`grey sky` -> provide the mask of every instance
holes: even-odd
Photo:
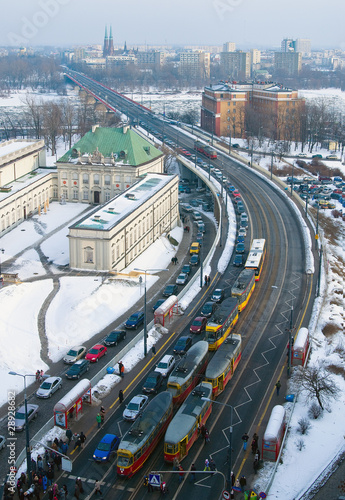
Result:
[[[218,45],[228,41],[236,41],[237,48],[260,47],[279,47],[282,38],[288,37],[312,39],[312,48],[342,47],[345,51],[345,35],[343,25],[345,14],[345,0],[292,0],[286,1],[270,0],[91,0],[2,0],[2,14],[0,20],[0,46],[13,45],[33,46],[38,45],[52,45],[67,46],[75,44],[102,43],[106,24],[112,24],[114,44],[122,44],[126,40],[128,44],[210,44]]]

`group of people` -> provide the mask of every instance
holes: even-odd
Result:
[[[204,440],[205,446],[210,440],[209,432],[208,430],[204,424],[200,426],[198,428],[201,435]]]
[[[210,276],[204,275],[204,282],[205,286],[211,285],[210,284],[211,279]]]
[[[35,375],[36,381],[37,383],[41,383],[43,380],[44,371],[42,370],[37,370]]]

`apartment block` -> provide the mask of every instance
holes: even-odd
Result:
[[[221,67],[224,77],[228,78],[231,80],[248,80],[251,76],[251,54],[248,52],[237,51],[235,52],[222,52],[220,55],[221,59],[220,61]]]
[[[210,77],[210,53],[201,51],[195,51],[191,52],[180,52],[180,58],[179,71],[181,75],[197,78],[206,79]]]
[[[286,73],[287,75],[291,76],[297,74],[301,71],[302,65],[302,54],[299,52],[274,52],[274,67],[276,72],[282,71]]]

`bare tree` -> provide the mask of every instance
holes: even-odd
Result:
[[[35,136],[36,139],[40,139],[42,135],[43,110],[42,108],[43,104],[42,99],[38,100],[27,94],[25,98],[26,110],[27,117],[28,121],[31,125],[34,130]]]
[[[62,115],[60,107],[58,103],[52,101],[43,104],[43,122],[44,134],[46,145],[50,147],[52,155],[56,155],[56,145],[58,137],[61,133],[62,119]]]
[[[306,392],[308,402],[314,398],[318,401],[318,403],[322,410],[324,409],[324,405],[331,399],[337,399],[340,391],[339,387],[334,382],[331,376],[331,374],[321,367],[308,367],[298,371],[295,376],[298,383],[300,383],[302,390]]]

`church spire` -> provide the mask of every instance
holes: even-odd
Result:
[[[107,33],[107,26],[105,26],[105,33],[104,42],[103,53],[103,57],[106,57],[108,55],[109,47],[109,41]]]
[[[110,26],[110,32],[108,48],[108,55],[114,55],[114,50],[113,39],[112,30],[112,26]]]

